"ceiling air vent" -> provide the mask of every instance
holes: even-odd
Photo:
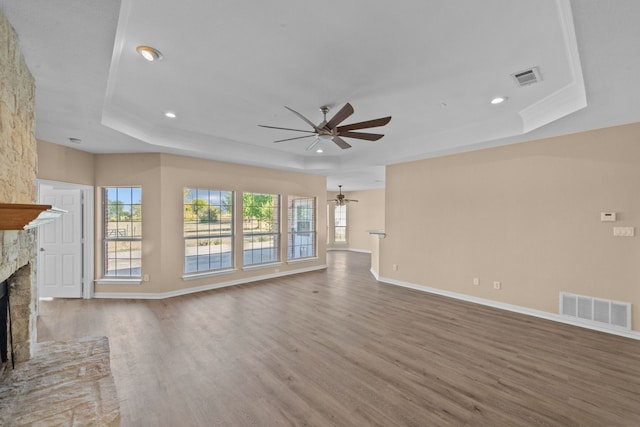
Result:
[[[533,68],[512,74],[519,86],[526,86],[531,84],[536,83],[542,80],[540,73],[537,67],[533,67]]]

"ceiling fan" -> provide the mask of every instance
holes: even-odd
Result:
[[[345,195],[342,194],[341,189],[342,185],[339,185],[339,194],[335,197],[337,198],[329,201],[332,202],[336,203],[336,205],[342,206],[350,202],[358,202],[358,200],[345,198]]]
[[[354,113],[354,108],[347,102],[328,122],[326,116],[329,110],[328,106],[321,107],[320,110],[324,117],[322,122],[316,125],[297,111],[285,106],[285,108],[294,113],[312,127],[313,130],[307,130],[287,128],[263,125],[258,125],[266,128],[286,130],[310,133],[311,135],[290,138],[274,141],[275,143],[306,138],[315,136],[316,138],[312,144],[305,149],[308,151],[312,149],[321,142],[330,140],[343,149],[351,148],[351,145],[342,138],[346,137],[371,141],[376,141],[383,137],[383,134],[376,134],[351,131],[356,130],[384,126],[391,120],[391,116],[340,126],[337,126]]]

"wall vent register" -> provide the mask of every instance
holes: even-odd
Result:
[[[560,314],[575,318],[589,323],[594,322],[601,325],[617,328],[631,329],[631,303],[615,301],[568,293],[564,292],[560,292]]]

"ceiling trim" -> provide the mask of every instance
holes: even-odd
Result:
[[[569,0],[557,0],[558,15],[563,36],[564,45],[566,49],[569,66],[573,79],[569,84],[531,105],[523,109],[519,113],[523,123],[523,133],[527,133],[581,109],[587,107],[586,93],[582,71],[570,2]]]

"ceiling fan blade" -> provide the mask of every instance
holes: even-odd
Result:
[[[387,116],[389,117],[380,118],[362,122],[354,123],[347,125],[337,127],[337,131],[339,132],[362,129],[367,128],[378,127],[386,125],[391,120],[391,116]]]
[[[316,136],[314,135],[306,135],[304,136],[291,138],[278,140],[274,141],[274,143],[278,143],[281,142],[294,140],[306,138]]]
[[[351,148],[351,145],[338,136],[334,136],[332,139],[333,142],[340,147],[340,148],[345,149]]]
[[[331,130],[347,118],[355,112],[351,104],[347,103],[334,116],[326,125],[326,129],[327,128]]]
[[[345,202],[358,202],[358,200],[354,199],[344,199]]]
[[[385,135],[381,134],[373,134],[358,132],[340,132],[339,135],[343,137],[346,137],[367,140],[372,141],[376,141],[380,139]]]
[[[307,123],[315,130],[317,130],[317,129],[314,123],[313,123],[308,119],[301,114],[294,110],[286,106],[285,107],[285,108],[297,115],[299,117]]]
[[[316,145],[320,143],[321,140],[318,137],[316,140],[305,149],[305,151],[309,151],[313,149]]]
[[[313,131],[305,130],[288,128],[271,126],[265,125],[258,125],[258,126],[266,128],[274,129],[285,130],[295,131],[309,133],[316,133]]]

